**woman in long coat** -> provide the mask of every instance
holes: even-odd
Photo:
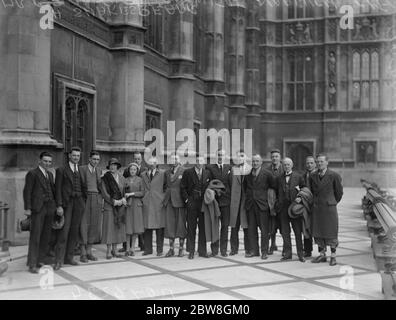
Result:
[[[144,195],[144,188],[142,178],[136,175],[139,169],[138,164],[132,163],[128,166],[126,175],[125,190],[126,192],[125,196],[127,200],[126,215],[126,231],[127,239],[125,256],[134,256],[134,251],[137,238],[139,234],[143,234],[144,232],[143,213],[142,208],[143,206],[142,199]],[[129,246],[132,238],[132,244],[131,249]]]
[[[103,227],[102,238],[102,243],[107,244],[107,248],[106,259],[110,259],[113,257],[121,257],[117,252],[117,244],[122,243],[126,241],[125,222],[125,207],[126,203],[124,186],[125,188],[125,179],[118,171],[121,166],[117,159],[113,158],[109,160],[107,168],[109,171],[105,173],[102,179],[102,193],[104,200]]]

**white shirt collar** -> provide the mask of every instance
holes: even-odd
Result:
[[[44,168],[39,165],[39,168],[45,177],[47,177],[48,173],[47,172]]]
[[[89,162],[88,165],[89,170],[91,173],[95,171],[95,169]]]
[[[75,164],[69,161],[69,165],[72,171],[73,173],[74,171],[75,165],[73,165]],[[78,172],[79,171],[78,168],[78,164],[76,165],[77,171]]]

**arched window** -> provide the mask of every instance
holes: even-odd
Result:
[[[378,79],[379,77],[379,63],[378,52],[374,51],[371,56],[371,79]]]
[[[360,53],[356,52],[354,52],[353,55],[353,79],[360,79]]]
[[[163,52],[164,48],[163,47],[163,16],[164,12],[162,8],[157,4],[152,4],[145,6],[145,8],[149,14],[143,17],[143,26],[147,29],[145,33],[144,38],[145,44],[149,46],[159,52]]]
[[[365,51],[362,56],[362,79],[364,80],[368,80],[370,77],[370,57],[368,52],[366,51]]]

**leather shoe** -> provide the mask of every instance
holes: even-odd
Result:
[[[66,264],[72,265],[75,266],[79,264],[73,259],[65,261],[65,265]]]
[[[231,256],[236,255],[239,253],[236,251],[231,250],[230,255]]]
[[[118,252],[120,253],[124,253],[126,250],[127,249],[123,247],[119,249]]]
[[[217,253],[213,253],[213,252],[208,256],[211,257],[215,257],[219,254]]]
[[[261,259],[264,260],[268,259],[268,258],[267,254],[263,253],[261,256]]]
[[[258,252],[257,254],[252,253],[248,253],[244,256],[247,258],[249,258],[259,256]]]
[[[302,256],[300,256],[298,257],[299,261],[304,263],[306,261],[304,257]]]
[[[206,252],[205,254],[199,254],[199,257],[209,258],[209,256]]]
[[[143,252],[142,256],[143,254],[143,256],[150,255],[153,253],[151,252]]]
[[[166,255],[165,257],[171,257],[175,255],[174,250],[175,249],[169,249],[169,250]]]
[[[88,263],[88,259],[86,255],[84,255],[80,257],[80,261],[83,263]]]
[[[318,256],[312,260],[311,261],[312,263],[316,263],[327,262],[327,257],[323,255],[320,255]]]
[[[53,268],[55,271],[59,270],[61,267],[61,263],[57,262],[56,262]]]
[[[273,248],[269,248],[267,254],[269,255],[273,255],[273,250],[274,252]]]
[[[221,254],[222,257],[226,257],[229,255],[225,252],[224,252],[222,253]]]
[[[305,258],[310,257],[312,257],[312,253],[310,252],[305,252],[304,255]]]
[[[97,257],[91,254],[88,254],[87,256],[88,260],[95,261],[99,260],[98,259]]]
[[[37,263],[37,268],[39,269],[44,266],[45,266],[45,264],[41,262]]]
[[[337,265],[336,258],[335,257],[331,257],[330,260],[329,266],[330,264],[330,266],[334,266]]]
[[[188,258],[189,259],[194,259],[194,253],[189,253]]]
[[[29,267],[29,272],[34,274],[38,274],[39,273],[39,269],[36,267],[33,266]]]
[[[184,256],[184,252],[183,249],[179,249],[178,256],[179,257],[183,257]]]
[[[163,252],[157,252],[157,257],[163,256]]]
[[[286,255],[288,256],[284,256],[279,260],[281,261],[292,260],[292,256],[290,255]]]

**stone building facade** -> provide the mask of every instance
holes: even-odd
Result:
[[[396,113],[396,13],[393,7],[384,10],[365,5],[355,7],[354,29],[341,29],[339,7],[316,1],[317,6],[301,5],[301,1],[210,0],[168,1],[146,7],[139,7],[124,3],[110,4],[89,4],[71,0],[53,4],[55,16],[54,28],[44,30],[38,25],[43,15],[39,12],[38,1],[2,0],[0,7],[0,199],[8,203],[14,213],[9,221],[10,239],[16,242],[24,236],[14,231],[17,221],[23,217],[22,192],[26,171],[36,164],[39,153],[47,149],[54,154],[55,166],[61,166],[70,147],[79,144],[84,151],[83,162],[92,148],[101,151],[103,166],[109,157],[117,156],[126,165],[131,159],[131,151],[145,149],[144,133],[147,128],[166,128],[166,120],[175,120],[177,129],[228,128],[253,128],[253,150],[262,154],[268,163],[270,149],[276,147],[295,160],[297,168],[301,169],[305,156],[323,151],[329,155],[331,166],[342,174],[346,186],[358,186],[360,177],[374,180],[385,187],[396,184]]]

